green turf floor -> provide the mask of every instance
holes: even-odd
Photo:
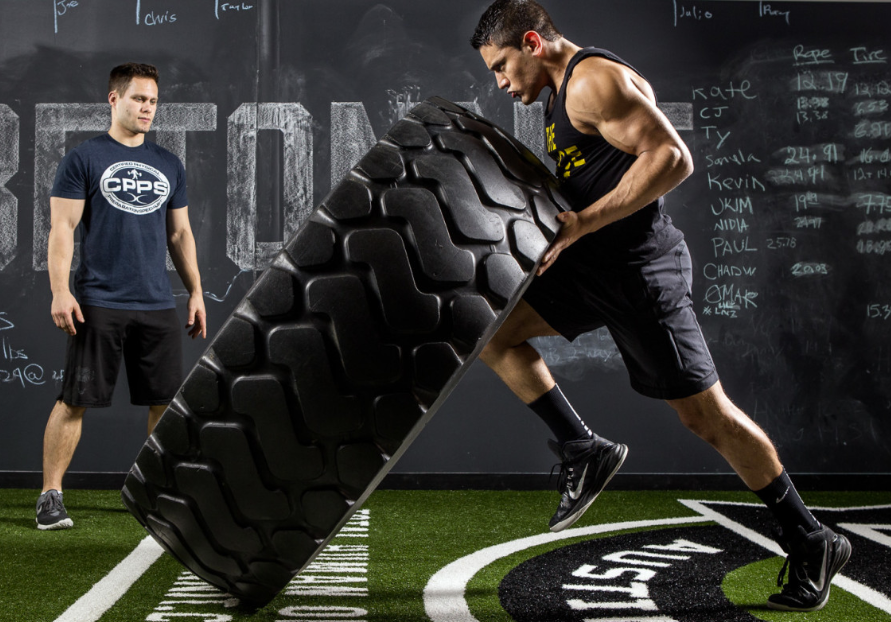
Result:
[[[349,547],[367,546],[366,572],[357,572],[337,586],[352,588],[337,596],[294,595],[290,587],[260,611],[245,612],[191,580],[179,563],[163,554],[100,619],[105,622],[205,620],[210,621],[345,620],[405,621],[426,620],[423,591],[433,575],[449,563],[487,547],[544,533],[557,499],[554,492],[428,491],[377,491],[362,508],[368,510],[367,538],[335,538],[331,544]],[[66,491],[64,500],[76,526],[66,531],[40,532],[34,526],[35,491],[0,490],[0,622],[54,622],[127,556],[146,535],[141,527],[124,508],[116,491]],[[732,571],[723,580],[724,594],[758,619],[775,621],[796,620],[836,622],[891,622],[891,617],[836,587],[827,608],[818,613],[777,615],[763,609],[763,602],[772,591],[781,560],[773,558]],[[607,523],[697,516],[694,512],[676,501],[680,498],[753,502],[755,497],[743,493],[606,491],[576,527]],[[466,601],[474,618],[483,622],[511,621],[499,602],[498,587],[506,573],[522,561],[574,542],[570,540],[530,548],[499,559],[477,572],[467,584]],[[804,496],[809,504],[829,506],[857,506],[889,504],[889,493],[812,493]],[[189,604],[181,593],[199,594]]]

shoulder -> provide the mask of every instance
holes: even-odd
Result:
[[[185,168],[179,157],[170,151],[151,141],[146,141],[145,144],[149,152],[155,157],[160,159],[177,170]]]
[[[583,98],[591,100],[601,100],[613,95],[635,81],[643,79],[628,66],[605,57],[597,56],[591,56],[582,60],[577,64],[567,85],[567,100]]]
[[[617,117],[641,99],[654,100],[652,89],[645,79],[629,66],[605,57],[593,56],[584,59],[578,63],[567,85],[566,104],[570,118],[584,124],[597,125],[601,121]]]

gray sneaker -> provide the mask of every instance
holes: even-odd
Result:
[[[49,490],[39,496],[36,507],[36,521],[38,529],[43,530],[52,530],[67,529],[73,527],[73,522],[66,512],[63,502],[63,494],[56,490]]]

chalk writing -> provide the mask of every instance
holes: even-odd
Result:
[[[891,219],[878,219],[876,220],[867,220],[859,224],[857,228],[857,235],[868,235],[878,233],[891,233]]]
[[[887,320],[891,319],[891,304],[872,303],[867,305],[866,313],[867,319],[872,319]]]
[[[881,139],[887,139],[891,138],[891,121],[878,121],[862,120],[855,125],[854,134],[854,138]]]
[[[732,231],[743,232],[748,230],[749,226],[744,218],[724,218],[715,223],[714,230],[719,231]]]
[[[769,249],[774,250],[790,248],[795,248],[797,244],[797,240],[795,237],[785,236],[778,236],[766,239],[766,247]]]
[[[757,304],[754,300],[759,296],[758,292],[745,288],[741,288],[731,284],[715,284],[708,287],[705,296],[705,300],[708,304],[713,305],[712,313],[736,311],[743,309],[752,309],[757,308]],[[737,317],[735,313],[729,317]]]
[[[881,193],[860,193],[855,196],[855,206],[860,209],[864,210],[866,215],[877,214],[882,215],[887,214],[891,214],[891,196]]]
[[[798,45],[793,48],[793,54],[794,66],[800,66],[826,64],[830,64],[835,62],[830,49],[808,48],[802,45]]]
[[[831,92],[829,93],[843,94],[847,87],[847,83],[849,76],[848,72],[838,71],[822,71],[820,72],[808,71],[798,73],[792,82],[792,89],[797,92],[806,91]]]
[[[872,240],[858,240],[856,247],[857,252],[861,254],[870,254],[883,255],[887,253],[891,253],[891,240],[880,240],[876,241]]]
[[[742,149],[737,149],[737,152],[732,154],[718,157],[706,154],[707,167],[720,166],[731,164],[741,166],[750,163],[760,163],[761,159],[749,152],[744,153]]]
[[[59,18],[69,13],[73,9],[79,6],[78,0],[53,0],[54,8],[53,6],[54,16],[54,33],[59,33]]]
[[[29,358],[24,349],[13,342],[14,338],[12,334],[15,325],[8,316],[6,312],[0,312],[0,329],[3,333],[0,337],[0,384],[11,384],[25,388],[42,385],[46,382],[44,369],[41,365],[32,362],[28,363]]]
[[[820,229],[825,219],[818,216],[803,216],[794,218],[795,227],[801,229]]]
[[[170,11],[166,11],[162,13],[156,13],[153,11],[149,11],[144,17],[143,23],[147,26],[154,26],[164,24],[171,24],[177,21],[177,17],[175,13],[170,13]]]
[[[858,162],[864,164],[869,164],[878,163],[885,164],[891,162],[891,149],[880,150],[869,148],[863,148],[858,155]]]
[[[729,101],[737,98],[748,99],[753,99],[757,98],[757,94],[752,94],[748,92],[752,87],[750,80],[743,80],[737,86],[732,80],[726,86],[696,87],[693,88],[693,101],[700,99],[709,100],[718,100]]]
[[[887,57],[884,50],[880,49],[871,50],[864,46],[860,46],[849,49],[853,55],[853,65],[868,64],[887,64]]]
[[[792,266],[791,271],[792,276],[797,277],[820,275],[829,275],[829,268],[827,264],[815,262],[797,262]]]
[[[816,185],[821,183],[829,178],[826,167],[823,163],[818,165],[800,168],[778,168],[769,170],[765,176],[771,184],[779,186],[794,185]]]
[[[227,2],[219,0],[215,0],[214,14],[216,19],[220,19],[220,13],[239,13],[253,10],[256,5],[245,2]]]
[[[696,21],[711,20],[714,16],[713,12],[694,5],[678,5],[677,0],[673,0],[674,12],[674,26],[677,27],[679,20],[690,19]]]
[[[782,11],[774,8],[768,3],[764,3],[763,1],[759,1],[758,14],[759,17],[776,17],[783,18],[786,24],[790,24],[790,17],[791,11]]]
[[[19,137],[20,125],[19,118],[6,104],[0,104],[0,270],[6,267],[13,259],[17,244],[18,214],[18,201],[15,196],[5,185],[19,169]]]
[[[751,190],[763,192],[766,191],[766,186],[757,178],[753,175],[748,175],[740,177],[722,177],[716,174],[709,172],[707,176],[708,185],[709,189],[721,191],[746,190]]]
[[[746,195],[741,197],[719,197],[717,203],[712,203],[711,207],[712,215],[719,216],[726,212],[735,213],[747,213],[754,214],[752,199]]]
[[[755,277],[757,267],[735,265],[731,264],[723,264],[707,263],[703,268],[703,276],[709,280],[716,280],[725,277]]]
[[[748,236],[744,237],[745,238],[729,240],[722,237],[717,237],[711,239],[715,258],[727,255],[756,252],[757,248],[750,246],[750,241]]]
[[[854,84],[853,94],[857,96],[875,97],[884,96],[891,96],[891,83],[884,80],[876,82],[858,82]]]
[[[809,209],[818,205],[819,201],[817,193],[811,192],[799,194],[794,195],[794,207],[796,212]]]

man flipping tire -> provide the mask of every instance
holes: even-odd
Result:
[[[789,556],[780,573],[780,582],[789,566],[789,578],[781,593],[770,596],[768,605],[777,610],[810,611],[822,608],[828,599],[831,580],[851,556],[849,540],[819,523],[804,505],[765,433],[725,395],[691,304],[692,265],[682,234],[663,211],[663,196],[682,182],[693,170],[691,154],[670,123],[658,109],[652,87],[632,66],[606,49],[580,47],[563,38],[544,9],[533,0],[496,0],[484,13],[470,42],[496,77],[498,86],[527,105],[535,101],[546,86],[551,90],[545,122],[548,155],[555,159],[562,190],[573,204],[573,211],[561,213],[562,229],[544,256],[535,281],[480,356],[520,398],[545,421],[558,440],[552,446],[562,461],[560,506],[549,524],[552,531],[564,530],[578,520],[622,465],[628,448],[593,434],[560,391],[542,358],[526,340],[538,336],[561,335],[572,341],[581,334],[606,325],[622,355],[634,389],[645,396],[666,400],[687,428],[711,444],[773,513],[781,526],[780,543]]]

